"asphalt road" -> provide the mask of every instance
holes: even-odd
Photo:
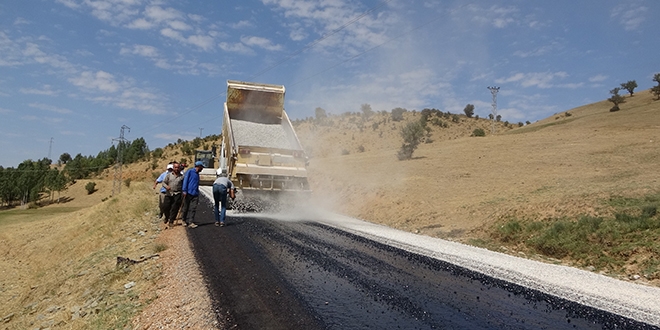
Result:
[[[650,325],[501,280],[439,260],[409,252],[314,222],[300,221],[286,221],[245,216],[229,218],[226,227],[214,227],[211,207],[201,202],[197,215],[198,228],[187,230],[197,259],[207,280],[217,317],[229,328],[236,329],[659,329]]]

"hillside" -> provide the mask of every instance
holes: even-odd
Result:
[[[539,253],[530,250],[519,242],[509,242],[506,248],[493,236],[510,221],[524,221],[551,222],[564,219],[574,221],[582,216],[613,218],[627,199],[643,199],[660,192],[660,175],[658,171],[660,131],[660,101],[654,101],[648,91],[640,91],[632,98],[628,96],[618,112],[609,112],[612,103],[603,101],[569,110],[528,125],[496,123],[496,134],[491,134],[491,120],[441,114],[429,116],[430,133],[415,152],[412,160],[398,161],[396,154],[401,145],[400,128],[407,123],[421,118],[420,112],[405,112],[402,121],[392,121],[390,113],[376,113],[367,119],[358,114],[331,115],[322,120],[296,120],[293,125],[310,158],[309,175],[314,201],[330,210],[373,222],[412,232],[474,244],[479,244],[511,253]],[[124,177],[153,180],[170,159],[192,158],[181,154],[180,145],[168,146],[154,171],[150,162],[133,164],[124,169]],[[660,275],[660,266],[647,263],[655,252],[644,252],[644,261],[624,256],[626,264],[644,263],[653,274]],[[471,137],[477,127],[487,132],[485,137]],[[640,212],[629,207],[625,212]],[[570,258],[563,261],[571,264]]]
[[[658,190],[658,142],[660,138],[660,102],[654,102],[647,90],[627,98],[620,112],[609,113],[611,103],[604,101],[576,108],[526,126],[507,129],[500,123],[495,135],[490,135],[490,122],[483,119],[477,120],[461,116],[460,123],[451,123],[447,129],[432,125],[431,143],[422,143],[410,161],[399,161],[395,155],[400,145],[399,128],[406,121],[419,119],[419,114],[407,113],[404,122],[388,123],[372,130],[372,123],[382,121],[385,115],[379,115],[364,123],[364,129],[357,128],[355,117],[337,118],[331,127],[306,122],[298,125],[297,131],[300,139],[313,156],[310,162],[310,179],[316,197],[335,210],[367,220],[406,230],[433,236],[462,238],[478,235],[481,228],[508,217],[545,219],[582,214],[605,215],[612,211],[600,202],[614,195],[638,196]],[[476,127],[484,128],[487,137],[469,137]],[[361,144],[365,152],[357,151]]]

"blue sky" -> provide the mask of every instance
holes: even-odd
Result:
[[[475,113],[485,118],[491,110],[491,95],[486,86],[499,86],[498,111],[508,122],[535,121],[572,108],[608,98],[610,90],[629,80],[637,80],[639,91],[653,86],[652,75],[660,71],[659,60],[660,3],[656,0],[512,1],[294,0],[188,1],[176,0],[7,0],[0,3],[0,166],[14,167],[24,160],[49,156],[56,161],[62,153],[94,155],[110,146],[124,124],[131,129],[124,134],[129,141],[143,136],[152,150],[178,140],[220,133],[227,79],[286,85],[287,90],[285,106],[292,119],[313,116],[317,106],[330,113],[359,112],[361,104],[368,103],[375,110],[434,108],[460,114],[467,103],[475,104]]]

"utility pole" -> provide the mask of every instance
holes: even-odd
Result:
[[[51,155],[53,141],[53,137],[51,137],[50,140],[49,148],[48,157],[49,160],[52,160]]]
[[[113,180],[113,185],[112,196],[114,196],[116,191],[118,195],[121,191],[122,179],[123,152],[122,148],[126,140],[124,137],[124,130],[127,129],[130,133],[130,129],[127,125],[122,125],[119,138],[112,139],[113,142],[118,140],[117,153],[117,161],[115,165],[115,170]]]
[[[492,121],[492,127],[491,134],[495,134],[495,121],[497,114],[497,94],[500,88],[501,87],[490,86],[488,87],[487,87],[490,91],[492,95],[492,112],[493,116]]]
[[[200,134],[199,136],[201,139],[202,135],[203,128],[198,128],[200,129]]]

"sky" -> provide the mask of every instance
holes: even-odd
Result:
[[[475,114],[485,118],[492,111],[490,86],[501,87],[497,95],[497,112],[505,120],[513,123],[539,120],[578,106],[607,99],[610,90],[631,79],[638,82],[637,92],[654,86],[652,76],[660,71],[660,38],[660,2],[653,0],[464,1],[426,0],[256,0],[229,1],[149,0],[4,0],[0,5],[0,167],[15,167],[24,160],[50,157],[55,163],[62,153],[93,155],[110,147],[120,136],[122,126],[127,140],[143,137],[151,150],[176,141],[220,133],[228,79],[284,85],[286,89],[285,109],[292,119],[312,117],[317,106],[332,114],[359,112],[363,103],[378,111],[399,107],[418,111],[428,107],[460,114],[468,103],[475,105]]]

